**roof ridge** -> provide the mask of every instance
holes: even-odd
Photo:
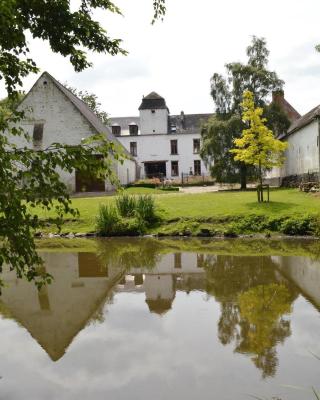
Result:
[[[298,119],[291,124],[288,130],[288,134],[293,133],[294,131],[307,125],[313,121],[318,117],[320,117],[320,104],[318,104],[318,105],[311,109],[311,110],[304,114]]]
[[[74,106],[81,114],[87,121],[98,133],[102,133],[106,135],[107,139],[118,145],[123,149],[124,153],[130,156],[130,159],[132,159],[131,155],[127,150],[113,134],[110,128],[104,124],[101,120],[90,108],[86,103],[73,93],[61,83],[50,74],[49,72],[45,71],[40,76],[37,81],[45,74],[49,77],[56,86],[71,102]],[[82,103],[79,106],[78,102]],[[84,109],[81,108],[82,105]]]

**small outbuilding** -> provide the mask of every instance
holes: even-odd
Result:
[[[135,181],[136,177],[136,162],[130,154],[125,148],[117,139],[109,127],[105,126],[93,111],[86,104],[52,76],[48,72],[44,72],[35,83],[31,89],[20,104],[18,110],[25,110],[25,117],[21,123],[22,127],[30,136],[34,140],[29,145],[37,149],[42,149],[46,148],[53,143],[61,143],[71,145],[79,145],[83,139],[95,134],[103,134],[106,138],[119,146],[119,147],[127,157],[123,164],[115,160],[113,164],[115,173],[117,176],[121,185],[125,185]],[[61,179],[67,186],[70,192],[101,192],[110,191],[114,189],[110,182],[93,178],[88,178],[82,175],[80,171],[74,171],[70,173],[63,171],[60,172]],[[14,141],[23,141],[23,138],[19,138]],[[25,144],[25,142],[16,144]]]

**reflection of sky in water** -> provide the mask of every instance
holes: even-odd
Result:
[[[320,354],[319,334],[320,321],[314,298],[311,304],[306,293],[306,285],[302,295],[294,282],[295,264],[289,280],[290,265],[286,262],[286,275],[280,273],[283,258],[278,258],[276,264],[265,259],[243,258],[245,262],[241,271],[238,258],[224,256],[218,260],[211,257],[210,274],[200,264],[196,254],[183,254],[180,261],[172,254],[167,255],[157,262],[156,270],[144,271],[143,277],[144,283],[135,288],[133,276],[143,271],[131,269],[124,282],[123,275],[109,287],[108,282],[119,273],[109,266],[107,278],[82,272],[79,277],[80,265],[75,254],[69,257],[65,255],[57,261],[51,254],[47,260],[47,269],[57,277],[53,286],[48,288],[47,299],[39,298],[34,288],[26,283],[15,282],[15,297],[12,286],[4,290],[2,309],[6,306],[19,323],[9,317],[0,319],[0,398],[17,400],[26,398],[39,399],[122,399],[233,399],[249,398],[249,394],[260,396],[282,395],[286,399],[312,398],[311,394],[288,388],[282,385],[290,385],[310,387],[318,384],[320,364],[308,351]],[[252,280],[255,286],[263,284],[266,288],[269,284],[284,285],[288,288],[293,303],[291,314],[282,317],[290,322],[291,334],[285,336],[282,342],[275,345],[278,363],[275,376],[262,379],[261,370],[251,361],[252,355],[235,352],[236,343],[233,339],[224,347],[218,339],[218,325],[221,318],[222,302],[237,299],[238,290],[248,293],[247,281]],[[171,299],[171,307],[160,315],[155,312],[150,312],[146,297],[160,301],[163,294]],[[56,348],[73,329],[78,329],[65,353]],[[36,340],[59,352],[59,357],[54,363]],[[90,312],[95,316],[93,320],[83,321],[84,315]],[[41,335],[45,326],[52,327],[40,340],[36,335]],[[224,280],[224,275],[236,281],[230,287]],[[304,264],[304,276],[308,273],[308,259],[301,260]],[[170,275],[171,280],[161,280],[157,288],[157,278]],[[221,274],[220,267],[228,265],[228,271]],[[24,312],[17,317],[13,312],[24,308]],[[65,320],[58,314],[59,306],[64,312]],[[23,303],[19,292],[29,296]],[[77,300],[82,306],[81,311],[76,308]],[[24,318],[31,324],[25,329]],[[241,277],[238,273],[247,273],[247,277]],[[105,295],[105,302],[101,301],[101,294]],[[54,320],[55,328],[50,323],[50,318]],[[102,281],[108,289],[105,293]],[[235,264],[234,275],[230,275]],[[257,265],[262,267],[257,273]],[[144,287],[148,281],[150,288]],[[97,318],[97,308],[100,312]]]

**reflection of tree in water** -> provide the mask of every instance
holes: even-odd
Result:
[[[117,268],[123,268],[126,270],[130,270],[130,268],[154,268],[160,257],[160,253],[163,248],[163,246],[155,240],[151,239],[123,238],[117,239],[113,238],[111,239],[104,239],[100,241],[99,240],[97,253],[99,258],[106,266],[111,266]]]
[[[292,303],[296,296],[294,288],[287,282],[279,284],[273,264],[269,257],[247,257],[218,256],[206,258],[208,289],[208,293],[212,294],[221,305],[221,316],[218,323],[218,337],[223,345],[234,343],[236,352],[250,355],[257,368],[261,369],[263,378],[275,375],[278,363],[276,345],[283,342],[291,334],[289,321],[282,316],[290,312]]]
[[[241,327],[241,339],[237,345],[236,351],[240,353],[253,354],[252,359],[256,366],[263,371],[263,377],[274,376],[277,368],[277,362],[276,347],[277,343],[283,343],[285,339],[291,335],[290,322],[282,316],[291,312],[292,296],[286,286],[276,283],[267,285],[260,285],[245,292],[239,295],[239,309],[242,320]]]

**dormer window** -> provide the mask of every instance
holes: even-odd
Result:
[[[111,126],[113,135],[118,136],[122,135],[121,134],[121,127],[119,125],[115,124]]]
[[[171,132],[176,132],[177,129],[175,124],[171,124]]]
[[[134,123],[130,123],[129,126],[129,134],[132,135],[138,135],[138,125]]]

